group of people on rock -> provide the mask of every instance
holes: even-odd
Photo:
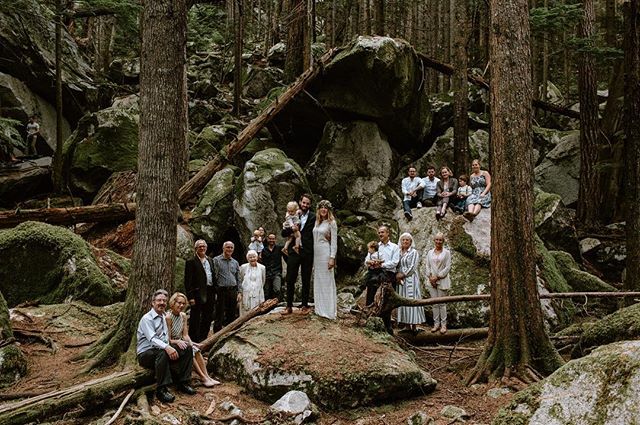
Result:
[[[436,219],[440,220],[446,215],[449,208],[464,215],[470,222],[477,216],[482,208],[489,208],[491,203],[491,177],[488,171],[482,169],[479,160],[475,158],[471,165],[472,170],[469,176],[462,174],[456,179],[448,166],[444,165],[440,168],[440,178],[436,177],[436,168],[428,165],[426,177],[422,178],[418,176],[416,167],[411,164],[408,168],[408,176],[402,180],[401,187],[403,198],[403,206],[404,214],[407,220],[412,220],[413,216],[411,209],[426,206],[436,206]]]

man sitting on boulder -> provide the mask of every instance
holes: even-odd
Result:
[[[152,309],[141,318],[137,331],[137,346],[136,350],[138,362],[142,367],[154,370],[157,385],[156,394],[161,402],[169,403],[175,401],[175,396],[169,392],[167,386],[176,381],[178,390],[187,394],[192,395],[197,392],[190,386],[193,358],[193,354],[191,346],[182,340],[176,344],[169,344],[169,332],[165,317],[168,295],[167,291],[160,289],[155,291],[152,297]]]
[[[430,165],[427,169],[427,176],[422,179],[424,185],[423,198],[422,202],[423,206],[435,206],[437,199],[437,185],[440,179],[436,177],[436,170],[434,166]]]
[[[404,196],[403,201],[403,208],[405,217],[410,221],[413,217],[411,212],[411,208],[421,208],[422,206],[421,201],[423,192],[424,184],[423,180],[417,176],[417,170],[412,164],[408,168],[408,177],[403,178],[401,185],[402,192]]]

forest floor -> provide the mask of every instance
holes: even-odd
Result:
[[[0,404],[12,403],[6,395],[21,393],[39,394],[60,389],[113,373],[117,368],[111,368],[83,376],[76,375],[84,362],[73,362],[73,357],[80,353],[104,331],[115,323],[120,306],[96,307],[74,302],[70,304],[17,307],[11,310],[12,324],[23,352],[28,358],[28,374],[12,386],[0,391]],[[493,397],[486,393],[493,387],[488,385],[465,386],[463,382],[468,371],[473,367],[482,347],[483,341],[461,342],[454,351],[446,347],[411,347],[401,337],[404,331],[399,331],[398,342],[406,348],[414,350],[417,362],[439,382],[434,392],[413,398],[380,405],[339,411],[322,411],[316,423],[321,425],[354,424],[406,424],[408,418],[420,411],[435,419],[437,425],[455,423],[455,419],[442,417],[440,413],[445,406],[453,405],[465,410],[469,414],[466,424],[489,424],[500,408],[510,402],[513,391]],[[261,423],[267,414],[269,405],[255,399],[236,383],[226,382],[212,388],[204,388],[194,375],[194,386],[198,392],[194,397],[173,392],[178,397],[173,404],[163,404],[154,399],[150,401],[152,413],[163,423],[187,424],[186,415],[194,410],[203,414],[211,407],[215,406],[210,418],[222,417],[228,414],[220,405],[228,400],[241,409],[245,418],[255,423]],[[65,415],[64,419],[49,423],[57,425],[72,424],[105,423],[115,411],[125,395],[126,391],[113,397],[113,403],[95,412],[88,406],[79,406]],[[124,425],[127,415],[136,416],[133,411],[135,404],[132,400],[114,424]]]

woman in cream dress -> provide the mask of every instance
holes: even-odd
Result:
[[[313,229],[314,251],[314,270],[313,274],[314,280],[314,296],[315,314],[319,316],[334,320],[337,318],[337,300],[336,287],[334,273],[335,261],[337,250],[337,225],[332,213],[332,208],[331,203],[327,200],[323,200],[318,203],[316,215],[316,223]]]
[[[422,299],[418,269],[419,261],[419,254],[413,245],[413,236],[409,233],[404,233],[399,237],[400,255],[400,259],[397,270],[400,281],[398,288],[398,294],[403,297],[417,300]],[[416,324],[425,323],[425,318],[424,307],[408,307],[398,307],[397,323],[409,324],[410,328],[413,332],[417,332]]]
[[[444,247],[444,237],[443,233],[439,233],[434,236],[434,241],[435,247],[428,252],[426,260],[426,275],[430,284],[427,285],[431,298],[442,297],[447,296],[447,292],[451,286],[449,275],[451,267],[451,254],[449,250]],[[446,304],[436,304],[432,306],[434,325],[431,331],[436,332],[439,330],[443,335],[447,330],[447,317]]]
[[[264,295],[264,286],[266,279],[266,270],[264,265],[258,263],[258,253],[254,250],[248,250],[246,257],[249,263],[241,264],[239,272],[241,284],[240,286],[242,295],[240,314],[242,315],[257,306],[265,300]]]

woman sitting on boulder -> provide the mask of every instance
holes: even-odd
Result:
[[[491,195],[490,191],[491,187],[491,177],[488,171],[482,170],[478,159],[474,159],[472,162],[472,172],[470,176],[470,184],[472,188],[472,194],[468,196],[466,201],[467,211],[462,215],[470,221],[472,221],[477,216],[482,208],[489,208],[491,204]]]
[[[183,310],[188,304],[186,296],[180,292],[176,292],[169,298],[169,311],[166,316],[166,320],[170,335],[170,343],[175,344],[182,349],[186,348],[189,344],[192,347],[194,355],[193,366],[196,372],[200,377],[205,387],[211,387],[221,383],[209,376],[207,370],[205,361],[199,349],[199,344],[193,342],[190,338],[188,332],[187,317]]]
[[[439,220],[446,215],[447,208],[450,202],[450,197],[454,197],[456,195],[458,187],[458,182],[451,171],[448,166],[442,166],[440,172],[441,178],[437,185],[436,219]]]
[[[431,298],[445,297],[451,285],[449,274],[451,267],[451,252],[446,248],[444,248],[444,237],[443,233],[439,233],[434,236],[434,241],[435,247],[428,252],[426,260],[426,272],[429,282],[428,288]],[[434,326],[430,332],[437,332],[438,330],[443,334],[447,332],[447,317],[446,304],[436,304],[432,306]]]

